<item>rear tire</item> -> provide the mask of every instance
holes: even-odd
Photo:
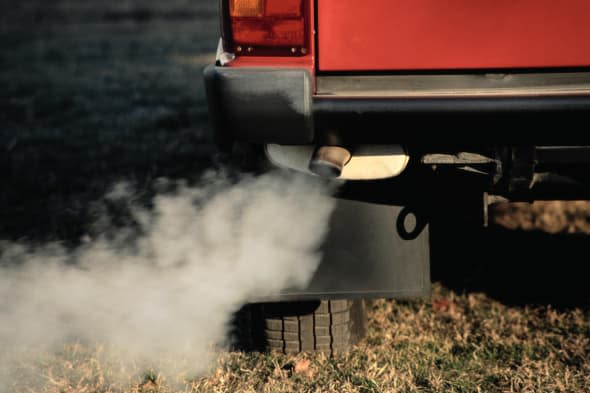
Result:
[[[257,304],[247,306],[238,312],[236,319],[236,334],[240,349],[254,349],[291,354],[303,352],[322,352],[329,355],[333,355],[346,352],[365,335],[367,324],[365,304],[363,300],[333,300],[325,301],[289,302]]]

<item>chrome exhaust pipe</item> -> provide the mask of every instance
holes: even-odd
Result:
[[[321,177],[332,178],[336,178],[341,177],[344,166],[349,162],[352,157],[351,152],[346,148],[338,146],[319,146],[314,152],[309,162],[308,168],[313,173]]]
[[[264,146],[266,155],[270,162],[278,167],[289,168],[312,175],[347,180],[373,180],[390,178],[400,175],[406,168],[410,158],[403,146],[397,145],[356,145],[353,151],[335,144],[324,144],[319,146],[307,145],[285,145],[269,144]]]

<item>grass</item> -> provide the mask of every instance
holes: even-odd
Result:
[[[549,306],[506,306],[481,294],[457,294],[435,284],[432,299],[405,302],[382,300],[371,301],[369,309],[369,329],[367,337],[348,354],[332,357],[321,354],[303,354],[296,356],[260,353],[222,352],[206,377],[195,377],[185,373],[173,376],[137,369],[115,374],[116,360],[105,356],[100,347],[92,348],[79,344],[69,345],[59,352],[20,366],[21,378],[14,390],[20,392],[143,392],[148,393],[191,392],[430,392],[577,392],[590,390],[590,311],[579,309],[556,310]],[[181,380],[180,385],[171,380]]]

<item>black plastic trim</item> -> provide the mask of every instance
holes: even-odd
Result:
[[[210,116],[218,145],[223,150],[229,150],[234,140],[258,143],[274,143],[291,145],[312,143],[314,139],[312,109],[312,81],[310,73],[303,69],[257,68],[240,68],[209,66],[204,72]]]
[[[520,113],[555,112],[577,112],[590,110],[590,96],[576,96],[568,97],[557,96],[553,97],[480,97],[458,98],[453,97],[435,98],[346,98],[314,97],[314,111],[317,116],[325,114],[347,116],[358,116],[376,114],[420,114],[439,113],[443,114]]]
[[[229,21],[229,0],[219,0],[219,8],[220,26],[221,34],[224,50],[228,49],[232,40],[232,34],[231,27]]]
[[[465,144],[493,145],[506,144],[568,144],[577,145],[590,143],[590,135],[584,129],[590,121],[590,96],[504,97],[477,97],[461,98],[451,97],[429,98],[351,98],[322,96],[314,98],[313,107],[316,132],[323,130],[338,130],[346,143],[393,143],[440,144],[444,145]]]
[[[504,144],[549,145],[590,145],[590,133],[585,132],[585,125],[590,123],[590,94],[577,90],[577,84],[568,82],[573,94],[541,94],[545,90],[531,89],[528,96],[526,89],[519,87],[519,95],[455,96],[449,94],[436,96],[380,97],[357,97],[335,94],[313,95],[313,79],[306,69],[210,67],[204,70],[211,117],[219,146],[226,150],[236,140],[257,143],[274,143],[292,145],[315,143],[326,132],[335,133],[344,144],[369,143],[389,143],[431,145],[500,145]],[[543,78],[539,75],[539,86],[543,87]]]

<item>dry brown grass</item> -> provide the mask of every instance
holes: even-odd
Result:
[[[69,345],[60,353],[21,366],[22,379],[15,390],[19,392],[151,392],[155,393],[180,392],[440,392],[579,392],[590,389],[590,312],[581,309],[555,310],[549,306],[531,307],[509,307],[480,294],[459,295],[436,285],[431,299],[405,302],[378,300],[371,302],[369,335],[349,353],[331,358],[321,354],[303,354],[296,356],[236,352],[222,353],[207,377],[191,377],[187,372],[173,376],[131,369],[118,378],[113,371],[117,361],[109,360],[96,348],[88,348],[78,345]],[[35,370],[37,378],[31,378],[31,370]],[[174,384],[172,380],[181,380],[181,384]]]
[[[551,233],[581,233],[590,234],[590,201],[538,201],[531,204],[526,202],[520,203],[507,203],[499,204],[494,207],[494,222],[498,224],[511,229],[534,230],[541,230]]]

